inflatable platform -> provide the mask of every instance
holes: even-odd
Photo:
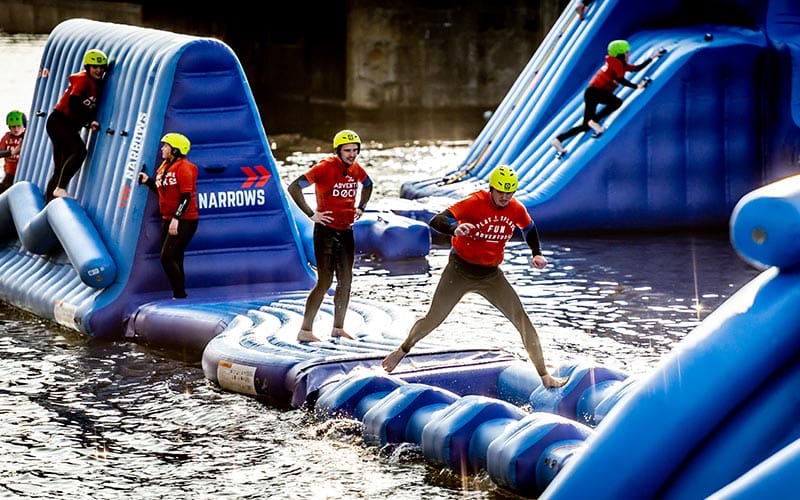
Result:
[[[365,441],[378,446],[409,442],[420,447],[429,462],[467,474],[485,470],[495,483],[520,495],[544,498],[763,498],[787,498],[794,495],[798,465],[797,397],[800,275],[800,177],[790,176],[748,190],[748,182],[725,182],[726,199],[742,192],[727,215],[733,244],[743,258],[764,271],[699,325],[651,374],[637,378],[600,366],[561,366],[557,374],[569,376],[569,384],[557,390],[543,389],[530,363],[489,345],[464,345],[457,348],[421,342],[390,376],[380,369],[380,360],[397,345],[415,319],[393,305],[352,298],[345,328],[356,337],[309,344],[295,342],[307,292],[315,281],[304,226],[282,188],[243,70],[228,47],[216,40],[78,19],[64,22],[53,31],[45,49],[16,183],[0,197],[0,299],[74,331],[100,338],[122,338],[175,349],[200,362],[207,378],[223,388],[284,407],[310,407],[318,418],[350,418],[362,421]],[[782,62],[773,95],[754,99],[764,87],[720,88],[723,101],[690,92],[674,102],[687,109],[702,104],[724,111],[705,133],[693,128],[689,138],[686,120],[658,122],[658,135],[649,140],[652,123],[637,120],[669,111],[656,96],[689,75],[662,78],[658,71],[694,69],[708,75],[729,74],[729,56],[692,59],[703,43],[686,41],[696,27],[668,27],[677,45],[653,69],[651,86],[621,109],[602,138],[568,145],[572,153],[557,166],[593,165],[589,168],[547,174],[553,184],[568,179],[589,186],[605,178],[611,138],[630,154],[630,145],[613,131],[624,121],[626,134],[719,171],[735,169],[765,182],[765,163],[790,165],[779,154],[797,141],[793,82],[797,45],[789,41],[800,13],[788,2],[726,2],[729,18],[771,22],[725,26],[707,43],[734,44],[742,50],[741,67],[724,81],[733,86],[741,73],[760,81],[753,61]],[[201,224],[186,257],[189,299],[173,301],[158,260],[159,237],[156,199],[134,180],[140,169],[154,169],[160,136],[178,129],[193,139],[191,158],[198,164]],[[99,119],[105,129],[88,137],[90,155],[69,189],[77,197],[44,204],[41,191],[52,167],[44,120],[88,47],[101,47],[112,59]],[[580,27],[570,7],[546,42],[629,37],[637,48],[663,45],[665,32],[643,33],[635,15],[645,18],[684,5],[674,1],[645,8],[627,1],[596,0]],[[655,190],[659,183],[633,176],[620,192],[656,201],[679,222],[696,209],[693,198]],[[377,213],[393,231],[371,231],[373,251],[388,250],[387,241],[406,242],[413,226]],[[618,214],[589,205],[561,206],[561,222],[569,222],[571,211],[586,210],[585,219],[616,225]],[[773,119],[769,126],[740,111],[755,103],[729,108],[726,99],[743,100],[744,93]],[[721,129],[732,138],[728,156],[716,158],[712,133]],[[567,100],[547,93],[535,101],[558,110]],[[332,319],[332,304],[326,299],[319,318],[321,332]],[[737,127],[751,127],[762,146],[747,144]],[[648,204],[633,219],[662,221]],[[593,56],[575,67],[587,78],[597,62]],[[574,203],[591,203],[591,196],[579,190]],[[697,135],[705,135],[708,150],[697,150]],[[703,190],[685,181],[684,188],[699,196]],[[670,178],[687,179],[687,169],[678,169]],[[567,38],[568,26],[584,35]],[[718,218],[724,209],[714,206],[710,214]],[[539,134],[522,145],[545,141]],[[222,114],[230,126],[216,126]],[[766,161],[752,151],[768,151]]]
[[[736,202],[749,191],[797,172],[800,125],[798,121],[798,45],[800,14],[795,0],[717,0],[643,2],[636,0],[595,0],[583,22],[574,12],[574,1],[567,7],[472,145],[460,167],[440,177],[410,180],[403,185],[400,196],[421,202],[443,198],[456,199],[486,183],[493,166],[505,163],[515,168],[521,180],[517,196],[531,211],[541,233],[688,229],[702,227],[723,229]],[[582,121],[584,88],[603,62],[609,41],[626,38],[631,44],[630,62],[643,62],[655,49],[666,48],[666,54],[641,71],[626,74],[631,81],[651,80],[643,91],[621,87],[617,92],[624,105],[603,122],[607,130],[599,139],[586,132],[564,142],[568,155],[558,160],[549,140]]]

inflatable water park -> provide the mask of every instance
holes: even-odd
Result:
[[[388,375],[379,362],[404,338],[415,317],[398,306],[353,297],[345,325],[354,338],[297,343],[306,295],[316,280],[308,219],[296,210],[282,185],[251,90],[237,56],[220,40],[82,19],[66,20],[54,29],[45,45],[15,184],[0,196],[0,300],[61,326],[95,339],[119,339],[176,350],[200,363],[207,379],[221,388],[282,408],[308,408],[317,419],[346,418],[361,422],[365,443],[378,446],[405,442],[419,447],[428,462],[466,474],[485,471],[496,484],[518,495],[550,499],[687,498],[785,498],[793,495],[800,462],[796,388],[800,375],[800,179],[797,175],[800,9],[789,0],[727,2],[723,11],[716,2],[595,0],[582,21],[569,5],[472,147],[462,167],[442,178],[407,183],[423,208],[425,197],[458,197],[482,184],[491,165],[508,162],[521,174],[520,198],[536,213],[541,232],[694,228],[722,223],[740,257],[762,272],[715,310],[646,375],[635,377],[600,365],[576,364],[558,367],[554,374],[570,377],[565,387],[545,389],[529,361],[486,344],[450,346],[424,340]],[[137,183],[137,173],[155,169],[161,136],[176,130],[192,138],[191,160],[199,166],[198,197],[202,222],[186,253],[187,299],[173,300],[158,257],[160,241],[157,199]],[[68,189],[74,196],[45,203],[42,191],[53,166],[44,120],[90,47],[109,54],[110,66],[98,118],[104,128],[87,136],[89,155]],[[581,93],[611,39],[630,39],[635,62],[653,48],[666,48],[668,53],[649,69],[650,86],[626,97],[600,138],[578,136],[566,144],[569,154],[557,159],[547,144],[555,132],[580,120]],[[358,251],[400,260],[428,254],[431,239],[427,223],[388,209],[367,213],[355,236]],[[315,327],[331,326],[334,306],[326,297]],[[216,126],[221,114],[231,126]]]

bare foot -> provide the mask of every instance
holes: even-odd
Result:
[[[567,383],[568,379],[567,377],[560,378],[552,376],[548,374],[541,376],[542,384],[547,388],[558,388],[563,386]]]
[[[405,356],[407,353],[404,352],[401,347],[399,347],[383,359],[382,366],[387,373],[393,371],[395,368]]]
[[[342,328],[338,328],[334,327],[332,331],[331,336],[333,338],[345,338],[353,340],[355,340],[355,338],[348,333]]]
[[[298,332],[297,339],[300,342],[320,342],[321,340],[315,336],[311,330],[302,329]]]
[[[65,190],[66,189],[60,188],[56,188],[53,192],[53,196],[57,198],[63,197],[68,198],[72,198],[74,197]]]

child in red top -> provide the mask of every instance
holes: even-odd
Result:
[[[108,65],[108,57],[99,49],[91,49],[84,54],[84,70],[69,76],[68,86],[47,119],[46,129],[53,148],[54,171],[46,186],[45,198],[47,203],[56,197],[72,197],[65,189],[69,182],[81,167],[87,155],[86,146],[79,132],[85,127],[97,131],[101,125],[95,119],[102,89],[101,84],[106,73]]]
[[[613,93],[619,85],[640,90],[646,86],[646,81],[635,84],[625,78],[626,72],[642,70],[655,59],[660,57],[666,52],[663,48],[643,62],[637,65],[628,64],[630,45],[626,40],[614,40],[608,44],[608,54],[605,58],[605,63],[594,76],[584,92],[584,99],[585,103],[583,120],[581,124],[565,131],[549,142],[558,152],[557,156],[561,158],[567,152],[562,143],[567,139],[590,129],[594,130],[594,137],[598,137],[604,133],[605,129],[598,122],[608,116],[622,105],[622,100]],[[604,104],[603,108],[598,114],[597,109],[599,104]]]
[[[484,297],[512,322],[520,334],[525,348],[545,387],[550,388],[564,386],[566,379],[549,376],[537,332],[525,311],[519,297],[507,280],[499,266],[504,257],[505,246],[517,228],[521,229],[533,254],[532,265],[541,270],[547,265],[547,259],[541,254],[539,237],[532,219],[524,206],[513,197],[518,185],[516,174],[511,167],[502,165],[495,168],[490,174],[488,191],[479,191],[456,203],[434,217],[429,224],[440,233],[452,235],[452,251],[433,296],[428,313],[414,324],[404,342],[383,360],[382,367],[390,373],[415,345],[443,322],[465,293],[474,292]]]
[[[372,182],[366,172],[356,161],[361,145],[360,137],[352,130],[342,130],[336,134],[333,141],[334,155],[314,165],[310,170],[293,181],[287,189],[295,203],[314,223],[313,237],[318,279],[316,284],[307,297],[303,323],[296,339],[302,342],[316,342],[321,340],[313,334],[313,322],[326,293],[332,284],[335,273],[337,284],[334,295],[334,313],[332,337],[354,338],[344,330],[344,321],[349,302],[355,251],[352,224],[362,215],[373,189]],[[315,184],[316,209],[312,209],[307,205],[302,189]],[[355,201],[360,183],[362,187],[358,207]]]
[[[167,133],[162,138],[161,152],[163,161],[156,171],[154,180],[143,172],[139,172],[139,184],[145,184],[159,195],[159,211],[162,219],[161,232],[163,242],[160,255],[160,259],[173,291],[173,299],[186,299],[184,263],[185,250],[197,230],[199,218],[197,199],[197,184],[198,168],[184,156],[190,151],[190,140],[180,133]]]
[[[4,169],[5,176],[0,184],[0,193],[4,192],[13,184],[23,140],[26,129],[26,116],[21,111],[13,110],[7,114],[6,121],[9,131],[0,138],[0,158],[5,158]]]

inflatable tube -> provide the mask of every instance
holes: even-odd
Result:
[[[590,425],[594,425],[594,409],[597,403],[613,391],[617,384],[613,383],[626,379],[628,375],[620,371],[598,366],[583,364],[572,366],[567,373],[558,372],[558,376],[569,376],[568,383],[557,391],[551,391],[540,385],[530,396],[530,404],[534,410],[558,414],[571,419]]]
[[[388,443],[411,442],[417,444],[421,443],[410,439],[416,436],[422,437],[417,432],[409,431],[409,425],[417,411],[426,407],[429,412],[431,408],[440,409],[456,401],[458,397],[455,393],[425,384],[411,383],[398,387],[380,402],[376,404],[364,415],[363,422],[364,426],[363,435],[366,444],[382,446]]]
[[[538,412],[529,415],[508,427],[504,432],[489,444],[487,451],[487,469],[491,477],[498,485],[506,487],[522,495],[535,497],[542,493],[572,454],[580,449],[593,432],[589,427],[557,415]]]
[[[372,254],[381,259],[390,260],[396,260],[425,257],[429,254],[431,246],[431,233],[427,224],[389,212],[375,212],[367,211],[353,226],[355,234],[357,250],[362,254]]]
[[[105,288],[112,284],[116,276],[117,268],[100,235],[86,213],[74,198],[57,198],[49,203],[46,208],[47,220],[52,230],[56,235],[68,258],[84,284],[93,288]]]
[[[47,220],[42,193],[37,186],[29,182],[19,181],[12,185],[4,194],[8,199],[10,209],[17,235],[23,247],[30,252],[39,255],[43,255],[57,248],[58,241]]]
[[[735,207],[731,216],[730,235],[733,246],[744,260],[757,267],[765,268],[771,266],[788,269],[800,265],[800,181],[800,176],[793,176],[755,190],[742,197]]]
[[[440,413],[438,419],[429,423],[423,430],[421,443],[424,455],[429,462],[435,465],[446,465],[454,470],[475,473],[479,471],[478,466],[479,460],[470,455],[470,443],[477,429],[488,421],[498,419],[511,419],[518,420],[527,415],[523,410],[507,402],[474,395],[469,395],[461,398]]]
[[[794,498],[797,493],[797,479],[800,475],[800,438],[746,473],[733,482],[709,496],[707,500],[749,500],[773,498]]]
[[[357,418],[368,410],[362,403],[363,398],[368,398],[374,402],[393,391],[405,382],[385,374],[374,372],[365,372],[346,378],[334,387],[320,395],[315,405],[314,414],[319,419],[326,419],[344,415],[351,416]]]

